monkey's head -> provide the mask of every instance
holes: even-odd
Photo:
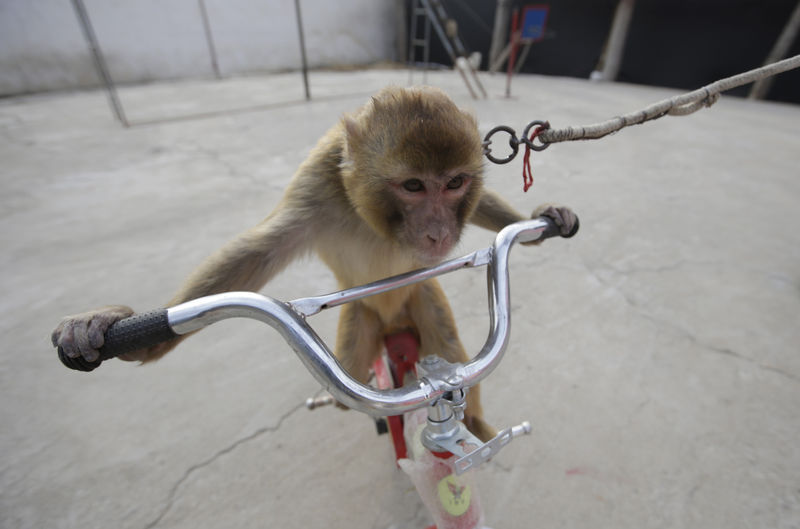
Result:
[[[459,240],[463,226],[477,205],[482,186],[483,157],[481,140],[474,117],[458,108],[442,91],[433,88],[415,89],[387,88],[380,92],[356,115],[343,120],[345,143],[342,167],[343,182],[347,195],[358,214],[380,235],[411,250],[421,264],[430,265],[443,259]]]

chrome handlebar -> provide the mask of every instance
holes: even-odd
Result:
[[[275,328],[292,348],[315,378],[343,405],[373,415],[396,415],[433,403],[446,393],[475,385],[497,367],[507,346],[510,326],[508,255],[514,242],[531,242],[559,235],[559,228],[547,216],[510,224],[498,233],[492,246],[432,267],[418,270],[330,294],[284,302],[252,292],[231,292],[203,297],[171,307],[134,315],[117,322],[107,329],[104,344],[96,361],[88,361],[81,357],[69,357],[59,348],[59,357],[66,366],[80,371],[91,371],[100,365],[102,361],[124,353],[142,349],[200,329],[223,319],[243,317],[259,320]],[[419,282],[459,269],[486,265],[489,297],[490,331],[486,342],[478,354],[466,364],[451,364],[443,360],[412,384],[397,389],[379,390],[358,382],[344,370],[328,347],[307,322],[306,318],[322,310]],[[578,227],[577,222],[575,228],[567,237],[574,235]]]
[[[545,217],[513,223],[498,233],[492,246],[440,264],[327,295],[284,302],[252,292],[231,292],[199,298],[167,309],[168,324],[176,334],[187,334],[224,319],[243,317],[255,319],[268,324],[277,330],[320,384],[339,402],[351,408],[373,415],[396,415],[430,404],[448,392],[475,385],[497,367],[507,346],[510,327],[510,295],[508,265],[508,255],[514,242],[531,242],[553,235],[553,222]],[[480,352],[466,364],[448,364],[411,384],[398,389],[378,390],[357,381],[344,370],[328,347],[307,322],[306,317],[325,309],[412,284],[459,269],[486,265],[489,296],[490,329],[488,337]]]

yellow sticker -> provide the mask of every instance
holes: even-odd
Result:
[[[446,512],[453,516],[461,516],[467,511],[470,505],[471,495],[471,488],[466,484],[461,484],[457,477],[451,474],[441,480],[437,486],[438,495],[442,506]]]

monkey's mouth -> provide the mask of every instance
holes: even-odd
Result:
[[[422,266],[430,266],[435,265],[441,262],[450,254],[454,247],[454,244],[447,242],[437,242],[429,240],[417,247],[416,256]]]

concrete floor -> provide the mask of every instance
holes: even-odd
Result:
[[[0,334],[6,338],[0,358],[0,525],[4,528],[400,528],[423,527],[428,519],[406,476],[394,468],[388,438],[376,436],[370,419],[330,408],[309,413],[300,404],[319,387],[273,330],[254,322],[228,321],[198,334],[162,361],[144,368],[113,360],[91,375],[68,371],[59,364],[48,337],[61,316],[109,303],[125,303],[143,311],[163,304],[200,259],[268,213],[294,170],[324,130],[383,85],[408,81],[403,70],[311,74],[313,102],[304,103],[298,74],[122,88],[120,94],[134,127],[124,130],[112,118],[102,91],[0,99],[2,289]],[[512,259],[513,337],[503,364],[484,385],[486,415],[500,428],[530,419],[534,434],[515,442],[479,472],[488,524],[495,528],[800,528],[800,229],[800,107],[723,97],[715,106],[688,117],[665,118],[597,141],[559,144],[533,156],[535,186],[525,195],[521,189],[521,162],[488,168],[488,182],[526,212],[545,200],[570,204],[582,219],[578,237],[515,250]],[[491,98],[472,102],[456,74],[439,72],[428,79],[477,113],[482,131],[503,123],[520,130],[532,119],[549,119],[555,127],[592,123],[639,108],[675,93],[664,89],[529,76],[514,80],[514,99],[503,98],[504,78],[484,78]],[[468,348],[475,351],[487,333],[483,271],[467,271],[445,279]],[[334,280],[316,260],[309,259],[285,272],[264,290],[273,297],[288,299],[330,291]],[[489,245],[492,234],[472,227],[457,254]],[[334,338],[335,312],[313,319],[325,339]]]

